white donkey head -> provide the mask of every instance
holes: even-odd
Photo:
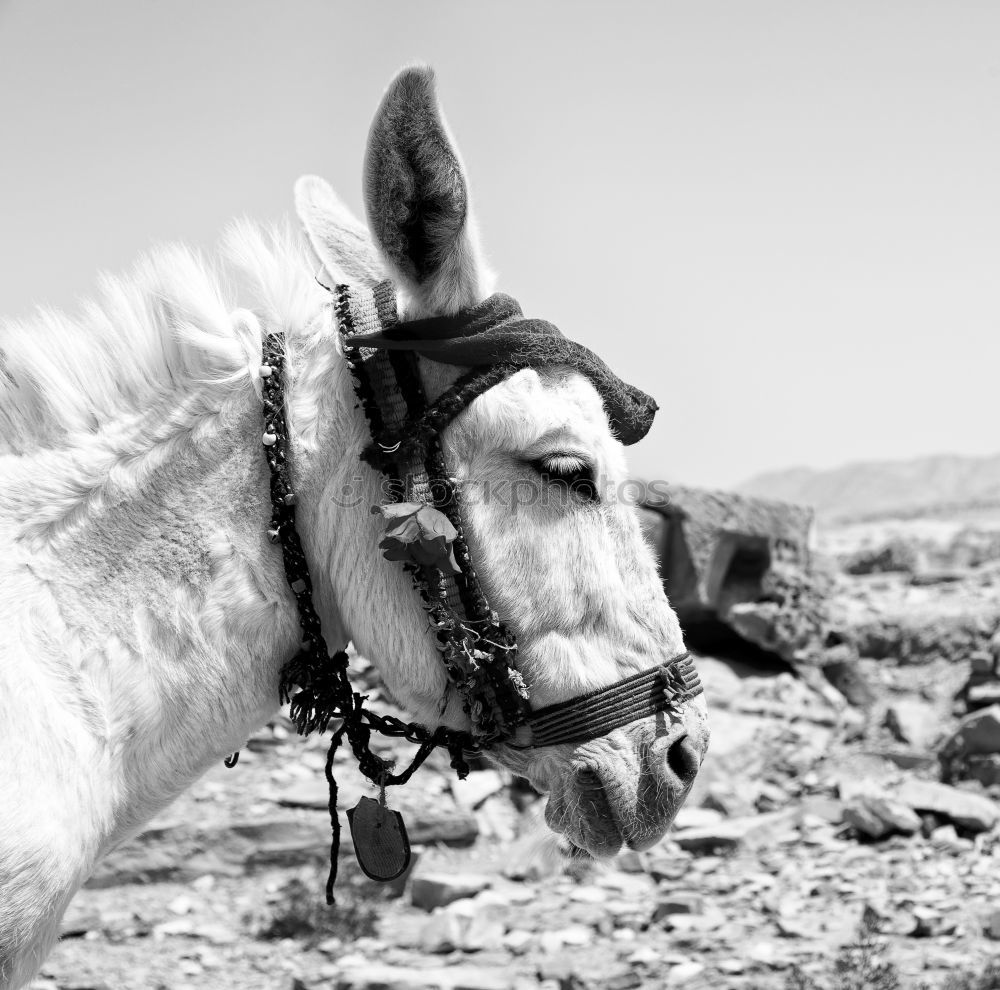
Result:
[[[518,638],[518,666],[536,710],[612,684],[683,653],[682,635],[632,506],[616,495],[626,477],[622,444],[614,437],[601,397],[589,379],[573,368],[522,369],[482,394],[454,419],[442,435],[446,465],[458,484],[465,535],[486,597]],[[387,275],[396,282],[402,321],[452,314],[481,302],[492,292],[493,277],[483,262],[463,167],[440,113],[430,70],[412,67],[397,75],[384,98],[370,131],[363,187],[373,244],[321,179],[302,179],[297,188],[297,206],[313,247],[333,278],[372,283]],[[709,742],[703,701],[698,697],[672,712],[658,712],[583,743],[520,749],[502,744],[492,757],[549,794],[546,821],[575,847],[596,856],[613,854],[624,844],[640,850],[661,839],[689,790]],[[460,700],[450,688],[421,607],[399,565],[380,560],[376,545],[380,534],[365,505],[343,504],[351,473],[370,469],[342,462],[328,465],[315,511],[303,510],[301,523],[309,541],[330,543],[330,532],[359,534],[351,559],[333,549],[326,555],[330,569],[348,569],[348,578],[331,575],[337,615],[362,652],[374,659],[398,700],[426,723],[467,727]],[[421,359],[424,387],[432,399],[455,381],[459,369]],[[385,594],[391,601],[390,615],[372,608]],[[366,475],[361,488],[374,492],[376,483]],[[365,430],[357,412],[359,446]]]

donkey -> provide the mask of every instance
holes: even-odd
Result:
[[[427,616],[405,571],[378,555],[382,523],[368,511],[383,500],[377,473],[358,459],[368,439],[323,284],[396,282],[401,321],[452,314],[484,301],[494,285],[476,234],[463,166],[440,112],[429,68],[404,69],[392,82],[373,120],[363,169],[368,231],[318,177],[300,179],[294,199],[306,236],[241,223],[229,235],[220,272],[183,247],[155,251],[127,278],[105,278],[100,303],[87,305],[78,321],[48,310],[0,332],[0,759],[0,987],[20,987],[32,977],[51,948],[66,905],[103,855],[133,835],[206,769],[237,748],[278,709],[280,671],[300,646],[298,616],[277,549],[267,540],[268,472],[261,451],[262,336],[278,327],[285,337],[286,407],[299,530],[327,640],[374,658],[389,690],[419,723],[465,728],[469,723],[429,636]],[[624,456],[594,385],[574,370],[524,368],[477,397],[443,432],[444,454],[457,485],[521,480],[542,487],[569,473],[588,478],[590,496],[521,504],[471,498],[462,508],[465,531],[485,593],[518,637],[518,669],[536,709],[612,684],[683,650],[682,634],[631,506],[603,494],[625,478]],[[689,790],[709,742],[704,701],[701,697],[581,743],[529,748],[498,745],[490,756],[549,795],[545,821],[580,853],[599,858],[659,842]],[[424,387],[431,396],[446,390],[462,370],[420,358]]]

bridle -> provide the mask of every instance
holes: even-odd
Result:
[[[392,880],[409,862],[409,848],[401,818],[391,811],[395,840],[382,836],[376,849],[360,834],[385,824],[385,787],[405,783],[435,747],[446,747],[460,780],[470,772],[465,756],[502,745],[522,749],[581,743],[663,711],[679,717],[676,707],[703,692],[692,658],[687,652],[609,686],[533,712],[526,686],[516,666],[517,647],[514,635],[489,604],[474,567],[462,527],[459,491],[446,470],[440,432],[476,397],[521,368],[544,362],[522,352],[466,372],[432,404],[425,395],[418,365],[419,346],[385,346],[385,341],[419,339],[392,335],[413,325],[398,323],[395,292],[389,281],[370,289],[341,285],[332,290],[344,355],[373,440],[361,457],[384,475],[383,489],[395,505],[431,508],[448,520],[453,568],[401,557],[422,601],[449,680],[461,698],[471,729],[431,728],[371,712],[348,681],[349,656],[341,649],[330,655],[312,599],[312,582],[295,523],[297,498],[291,483],[284,395],[284,334],[266,335],[261,369],[264,421],[262,443],[269,468],[272,513],[268,536],[281,547],[286,578],[296,601],[302,636],[299,651],[281,672],[280,695],[300,733],[323,732],[336,720],[326,763],[333,842],[326,900],[332,904],[340,837],[333,759],[346,737],[364,775],[380,787],[380,804],[371,814],[363,802],[348,814],[362,870],[375,879]],[[491,326],[517,330],[509,297],[492,297],[484,305],[441,321],[421,321],[424,330],[441,341],[451,331],[470,337],[478,324],[490,327],[490,303],[504,315]],[[585,355],[583,370],[593,378],[606,372],[614,384],[614,401],[628,400],[617,421],[639,422],[652,400],[616,379],[591,353],[559,335],[561,349],[554,350],[558,363],[572,361],[575,347]],[[419,747],[409,766],[397,773],[393,764],[370,751],[371,732],[407,739]]]

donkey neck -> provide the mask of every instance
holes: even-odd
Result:
[[[28,619],[18,635],[44,686],[44,705],[72,713],[71,749],[109,759],[114,770],[108,791],[96,803],[108,810],[99,844],[113,843],[156,812],[210,764],[237,747],[278,708],[278,671],[298,646],[298,621],[282,568],[280,550],[265,537],[270,508],[266,466],[261,455],[261,408],[253,389],[247,385],[225,393],[195,388],[128,422],[117,422],[67,448],[14,459],[0,504],[12,525],[18,570],[44,624]],[[332,645],[343,635],[330,611],[324,616]]]
[[[371,509],[390,500],[382,475],[368,466],[362,456],[372,437],[343,354],[331,338],[309,353],[292,353],[290,398],[288,406],[293,442],[292,474],[303,477],[295,486],[299,499],[298,524],[310,561],[317,606],[327,630],[327,613],[332,611],[360,653],[376,660],[384,685],[407,712],[426,725],[444,724],[463,729],[468,726],[458,696],[450,690],[447,674],[436,649],[427,614],[407,570],[383,559],[377,548],[384,533],[384,522]],[[461,370],[421,360],[420,371],[426,392],[432,399],[454,382]],[[332,318],[326,327],[334,336],[338,331]],[[331,647],[337,644],[326,634]]]
[[[8,500],[0,493],[2,516],[12,512],[20,571],[48,620],[45,628],[29,623],[23,631],[24,651],[45,671],[47,699],[53,711],[73,711],[75,759],[110,758],[113,771],[110,791],[93,803],[109,809],[97,843],[106,848],[139,826],[214,762],[241,745],[277,709],[279,670],[299,646],[296,606],[285,580],[280,549],[267,540],[270,498],[266,464],[261,452],[261,403],[247,382],[229,391],[194,386],[125,421],[112,423],[66,448],[15,459]],[[359,461],[368,431],[336,343],[334,322],[320,314],[309,331],[288,335],[288,418],[291,435],[291,474],[299,499],[298,524],[313,576],[316,603],[331,650],[353,638],[361,651],[377,657],[388,687],[414,714],[432,723],[441,717],[447,682],[443,670],[415,639],[428,624],[404,570],[386,564],[376,550],[381,528],[368,509],[384,500],[376,473]]]

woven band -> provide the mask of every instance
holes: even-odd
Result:
[[[530,716],[520,738],[527,736],[523,745],[534,747],[584,742],[688,701],[702,693],[703,689],[691,655],[685,652],[664,664],[644,671],[609,686],[539,710]]]

